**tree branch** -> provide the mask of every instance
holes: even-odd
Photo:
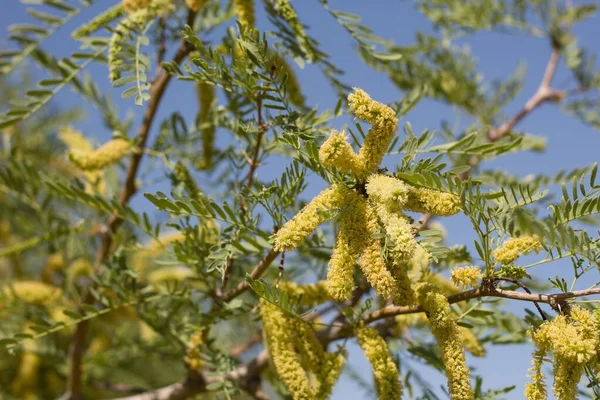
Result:
[[[271,249],[259,262],[250,273],[249,276],[253,279],[259,279],[266,270],[274,260],[278,254],[275,250]],[[244,280],[239,283],[236,287],[228,291],[223,293],[220,297],[220,299],[226,302],[236,297],[245,291],[249,288],[248,282]]]
[[[126,205],[137,190],[135,183],[139,167],[141,163],[151,127],[164,94],[172,76],[163,70],[152,83],[149,91],[151,96],[140,127],[136,137],[136,151],[132,154],[124,182],[118,200],[121,205]],[[83,399],[82,390],[82,363],[85,346],[85,339],[90,320],[85,320],[77,325],[70,351],[70,368],[67,388],[68,392],[66,398],[72,400],[78,400]],[[100,269],[102,263],[108,255],[113,240],[113,236],[121,225],[124,220],[115,213],[108,219],[107,229],[103,232],[100,245],[96,254],[95,262],[96,270]],[[192,51],[192,47],[183,38],[172,61],[178,64]],[[191,26],[196,16],[196,12],[190,11],[187,18],[187,24]],[[88,303],[94,300],[88,295],[84,301]]]

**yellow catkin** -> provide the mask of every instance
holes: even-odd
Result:
[[[302,94],[301,87],[296,74],[291,65],[287,61],[283,55],[277,53],[273,53],[270,58],[269,67],[272,72],[276,74],[281,81],[285,75],[287,77],[285,85],[290,102],[297,107],[304,107],[305,101],[304,95]]]
[[[189,9],[195,12],[197,12],[204,7],[204,5],[209,1],[207,0],[186,0],[186,4]]]
[[[466,266],[462,267],[456,267],[451,270],[451,279],[455,286],[464,288],[471,287],[475,287],[479,283],[477,282],[483,278],[480,268],[476,266]]]
[[[316,395],[315,399],[324,399],[328,398],[342,371],[345,361],[344,357],[338,354],[326,352],[317,338],[314,331],[308,323],[296,318],[290,321],[295,331],[295,344],[302,358],[307,365],[309,370],[313,373],[316,379],[315,391]]]
[[[313,61],[315,57],[311,47],[303,25],[298,18],[297,14],[290,1],[291,0],[267,0],[272,5],[275,10],[289,25],[294,32],[299,45],[306,55],[307,61]]]
[[[402,395],[402,390],[399,377],[399,371],[391,355],[386,342],[375,329],[368,327],[361,326],[355,330],[357,340],[372,368],[379,400],[400,399]]]
[[[35,393],[35,388],[38,383],[39,372],[41,365],[41,358],[32,350],[25,350],[21,358],[15,378],[12,383],[12,392],[21,399],[30,400],[39,399]]]
[[[393,244],[391,248],[394,258],[400,261],[408,261],[414,256],[417,245],[414,235],[413,229],[408,219],[401,213],[394,213],[389,211],[388,209],[378,204],[374,207],[380,220],[385,228],[386,232]]]
[[[53,253],[48,256],[46,263],[41,273],[41,280],[46,283],[51,284],[53,283],[53,279],[55,274],[63,269],[64,265],[64,260],[62,254],[58,253]]]
[[[215,86],[204,82],[198,82],[196,86],[197,95],[199,103],[198,123],[202,126],[201,130],[202,140],[202,150],[203,158],[199,165],[199,169],[209,169],[212,165],[212,159],[214,155],[215,127],[213,123],[209,119],[211,111],[216,95]]]
[[[274,239],[274,249],[279,252],[292,250],[296,248],[321,224],[333,217],[331,210],[343,207],[346,201],[347,196],[353,192],[341,185],[335,185],[323,191],[302,209],[295,217],[290,220],[280,229],[276,233]]]
[[[204,336],[202,331],[196,331],[190,338],[187,344],[187,350],[184,359],[189,371],[193,374],[199,374],[204,364],[204,363],[201,357],[201,347],[204,343]]]
[[[62,290],[55,287],[39,281],[14,281],[0,288],[0,296],[1,296],[9,300],[19,300],[26,303],[40,305],[48,305],[52,304],[62,297]]]
[[[253,28],[255,25],[255,9],[253,0],[234,0],[234,6],[235,12],[238,17],[238,21],[249,28]]]
[[[529,376],[532,382],[526,383],[524,395],[527,400],[547,400],[547,395],[546,386],[542,369],[543,362],[547,352],[543,349],[535,349],[532,358],[532,366],[529,370]]]
[[[156,269],[152,271],[147,274],[146,279],[149,283],[154,284],[166,282],[177,282],[184,281],[189,278],[195,276],[195,273],[190,269],[186,267],[182,266],[170,266]]]
[[[66,275],[66,280],[69,285],[73,285],[79,277],[91,275],[94,269],[92,263],[86,258],[81,257],[72,261],[69,265]]]
[[[378,229],[378,225],[376,213],[372,206],[366,205],[364,213],[367,223],[367,234],[364,238],[368,238],[368,243],[361,255],[359,263],[362,271],[370,285],[374,288],[376,293],[385,299],[393,299],[399,295],[398,284],[396,280],[386,265],[385,259],[383,258],[381,242],[379,238],[371,238],[376,234]]]
[[[370,198],[376,203],[381,205],[391,212],[396,212],[400,211],[402,206],[406,203],[407,199],[408,187],[405,183],[395,178],[389,176],[378,174],[373,174],[367,179],[366,190]]]
[[[353,276],[356,261],[365,248],[366,244],[365,237],[368,237],[366,231],[365,208],[365,200],[359,196],[354,192],[350,192],[346,200],[349,202],[340,219],[340,226],[336,238],[336,243],[331,256],[328,269],[326,285],[329,294],[335,299],[339,301],[346,300],[350,298],[355,287]]]
[[[267,348],[276,371],[281,380],[287,388],[293,400],[315,400],[315,393],[304,370],[296,352],[296,343],[294,339],[292,330],[293,326],[282,310],[276,306],[261,299],[260,310]]]
[[[509,264],[513,262],[522,255],[528,254],[533,251],[538,252],[543,248],[541,243],[537,237],[533,236],[523,236],[515,238],[511,238],[505,241],[502,246],[493,251],[492,256],[499,262],[503,264]]]
[[[355,88],[353,93],[348,96],[349,105],[356,117],[371,124],[372,126],[368,133],[360,150],[359,155],[365,171],[370,172],[375,171],[381,162],[386,151],[397,129],[398,120],[395,113],[390,107],[371,99],[369,95],[361,89]]]
[[[65,145],[70,153],[75,152],[86,154],[93,152],[94,150],[92,143],[79,131],[70,126],[60,128],[59,133],[59,138]],[[104,193],[106,189],[106,185],[104,179],[104,175],[103,171],[84,171],[83,174],[89,183],[86,187],[86,192],[91,193],[96,189],[100,193]]]
[[[336,130],[332,130],[329,136],[320,148],[319,151],[319,158],[324,167],[334,167],[345,173],[352,172],[358,175],[364,174],[364,171],[361,170],[362,166],[358,157],[352,148],[345,133]]]
[[[152,0],[123,0],[123,5],[125,9],[128,13],[132,13],[139,10],[148,8],[152,2]]]
[[[585,364],[597,357],[598,338],[594,318],[590,312],[578,306],[574,306],[571,310],[569,316],[559,315],[554,320],[545,322],[532,334],[532,338],[538,352],[551,352],[554,359],[554,381],[553,390],[557,400],[571,400],[577,398],[577,386],[581,378]],[[531,398],[535,399],[535,395],[543,389],[536,374],[534,372],[532,382],[526,389],[526,394],[531,394]]]
[[[458,328],[460,333],[461,341],[466,350],[474,356],[477,357],[483,357],[486,355],[486,351],[482,344],[472,330],[466,327],[460,326]]]
[[[420,213],[427,213],[439,216],[448,216],[456,214],[460,211],[460,198],[454,194],[436,191],[426,188],[419,188],[411,187],[408,193],[408,199],[404,207],[407,210]]]
[[[94,151],[90,152],[71,151],[69,155],[71,161],[78,167],[85,171],[93,171],[100,170],[108,166],[117,162],[127,155],[131,153],[133,149],[131,142],[123,139],[113,139]]]
[[[333,300],[327,289],[327,285],[326,281],[321,281],[311,284],[299,285],[294,282],[288,281],[283,281],[279,283],[278,289],[285,291],[292,296],[297,298],[301,297],[302,304],[311,307]]]
[[[448,389],[453,400],[472,400],[474,396],[470,383],[470,373],[462,345],[460,332],[456,323],[451,314],[451,310],[448,301],[442,292],[434,286],[428,283],[419,283],[415,285],[418,302],[426,311],[430,324],[430,328],[440,347],[448,381]]]

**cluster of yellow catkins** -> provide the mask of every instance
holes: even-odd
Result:
[[[260,300],[260,309],[266,345],[276,372],[294,400],[304,400],[323,399],[328,397],[341,372],[346,359],[340,354],[326,352],[318,340],[314,331],[308,323],[296,317],[288,315],[281,309],[275,305],[264,300]],[[304,366],[312,375],[306,374]]]
[[[275,234],[275,250],[282,252],[296,248],[320,225],[333,216],[332,210],[341,210],[340,225],[328,270],[327,287],[330,294],[335,300],[344,300],[350,297],[354,288],[353,272],[356,259],[365,277],[378,295],[400,305],[413,304],[415,300],[407,272],[407,267],[418,246],[409,220],[402,210],[432,213],[438,215],[450,215],[459,212],[459,199],[454,195],[411,186],[396,178],[377,173],[377,169],[397,129],[397,117],[391,108],[370,98],[363,90],[357,89],[348,97],[349,104],[356,117],[373,124],[359,152],[355,153],[344,134],[334,130],[320,149],[319,157],[323,165],[352,175],[358,183],[355,187],[365,186],[363,192],[340,183],[335,183],[317,196]],[[377,236],[381,230],[385,231],[391,243],[391,260],[386,260],[383,255],[383,243]]]
[[[525,395],[528,400],[547,400],[547,394],[542,367],[543,362],[549,354],[553,354],[554,378],[553,393],[558,400],[571,400],[577,398],[577,386],[582,376],[585,364],[595,359],[598,354],[598,337],[594,317],[589,311],[578,306],[573,306],[568,315],[560,315],[551,321],[546,321],[536,330],[531,332],[531,336],[536,348],[533,354],[532,366],[530,373],[531,382],[526,385]]]
[[[92,151],[71,150],[69,154],[69,158],[76,166],[85,171],[96,171],[104,169],[104,168],[117,162],[132,152],[134,148],[131,142],[127,140],[118,138],[109,141],[97,149]]]
[[[464,288],[469,287],[475,287],[479,280],[483,278],[480,268],[476,266],[467,266],[463,267],[457,267],[451,270],[451,279],[455,286]]]
[[[510,264],[522,255],[525,255],[533,251],[538,252],[543,249],[541,242],[536,236],[522,236],[521,237],[511,238],[506,241],[492,253],[495,260],[503,264]]]
[[[254,0],[234,0],[234,9],[237,16],[241,24],[245,25],[250,28],[253,28],[255,25],[255,13]]]
[[[60,140],[64,143],[68,150],[69,155],[73,154],[80,155],[90,154],[94,153],[94,149],[92,143],[80,132],[69,126],[67,126],[60,129],[59,134]],[[82,174],[84,175],[87,181],[86,188],[86,192],[91,193],[98,191],[99,193],[104,194],[106,187],[103,170],[83,170]]]

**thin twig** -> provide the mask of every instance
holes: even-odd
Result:
[[[166,88],[171,80],[172,76],[163,70],[152,83],[149,91],[151,96],[136,138],[137,151],[132,154],[124,182],[118,200],[121,205],[126,205],[137,191],[135,182],[151,127],[164,94]],[[82,400],[82,363],[85,347],[85,338],[90,321],[86,320],[78,324],[72,342],[70,352],[70,368],[67,387],[68,391],[66,398],[72,400]],[[107,229],[103,232],[99,249],[96,254],[95,263],[97,272],[109,253],[113,240],[113,236],[124,221],[118,214],[114,213],[108,220]],[[192,47],[183,38],[172,62],[179,64],[192,51]],[[192,25],[196,15],[195,12],[190,11],[187,20],[187,25]],[[89,303],[94,300],[89,295],[84,300]]]
[[[252,279],[259,279],[266,270],[275,259],[279,253],[271,249],[259,262],[249,274]],[[245,291],[249,288],[249,283],[245,280],[239,283],[235,288],[233,288],[219,296],[221,300],[227,302],[236,297]]]

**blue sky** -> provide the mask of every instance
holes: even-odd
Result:
[[[520,124],[517,130],[545,136],[548,140],[547,153],[526,153],[502,157],[487,166],[523,176],[533,173],[551,174],[560,170],[588,165],[599,160],[600,133],[563,114],[553,105],[544,105]],[[519,62],[527,62],[525,86],[521,94],[505,110],[507,115],[514,115],[537,88],[550,53],[547,40],[514,34],[499,34],[486,32],[470,36],[467,41],[478,62],[479,70],[486,79],[502,78],[515,71]],[[358,59],[353,40],[315,0],[294,1],[302,21],[310,26],[310,32],[332,56],[333,62],[346,71],[344,81],[367,91],[375,99],[385,102],[400,100],[402,93],[392,85],[384,75],[371,70]],[[369,2],[353,0],[330,1],[329,7],[362,15],[364,25],[372,27],[377,35],[401,44],[413,44],[417,31],[432,32],[430,23],[415,10],[412,1],[382,0]],[[530,361],[530,350],[528,346],[489,347],[487,359],[470,359],[478,374],[484,375],[486,388],[497,388],[515,384],[518,388],[506,398],[520,400]],[[442,121],[465,124],[468,120],[454,109],[433,101],[423,101],[404,120],[410,121],[417,133],[426,128],[438,129]],[[299,75],[308,104],[322,109],[335,107],[335,95],[315,68],[307,67]],[[191,85],[173,82],[160,109],[157,121],[177,110],[191,119],[196,110],[196,103]],[[50,53],[67,55],[76,49],[68,34],[74,27],[115,2],[111,0],[98,0],[77,21],[62,29],[43,45]],[[110,88],[106,79],[108,74],[104,66],[93,66],[88,71],[100,87],[112,93],[123,117],[129,112],[135,112],[139,122],[140,110],[130,101],[120,101],[120,90]],[[599,52],[600,25],[595,17],[576,28],[583,44],[594,53]],[[447,226],[449,243],[472,243],[472,236],[468,223],[464,218],[456,217],[448,220]],[[12,23],[29,21],[24,6],[14,0],[3,0],[12,7],[5,5],[0,16],[0,26],[5,27]],[[102,125],[94,110],[85,106],[89,116],[77,126],[101,142],[111,135]],[[369,398],[345,377],[335,389],[334,399],[354,399]],[[351,363],[358,368],[366,379],[371,379],[370,367],[356,346],[350,346]],[[533,272],[538,276],[571,275],[570,263],[558,263]],[[66,105],[81,104],[81,98],[65,89],[56,98],[57,103]],[[272,171],[279,172],[284,165],[267,165],[257,171],[261,179],[271,179]],[[425,368],[422,375],[438,387],[445,380],[437,373]],[[562,64],[555,79],[556,84],[569,80],[569,72]],[[151,210],[144,197],[138,196],[133,201],[134,207]],[[258,27],[265,26],[266,18],[258,4]],[[314,179],[308,193],[316,192],[325,184]],[[391,156],[385,160],[389,166],[400,160],[400,156]],[[510,304],[511,309],[522,313],[523,304]],[[0,35],[0,48],[5,48],[6,32]],[[592,276],[581,287],[599,279]],[[152,135],[156,135],[158,124],[155,124]]]

